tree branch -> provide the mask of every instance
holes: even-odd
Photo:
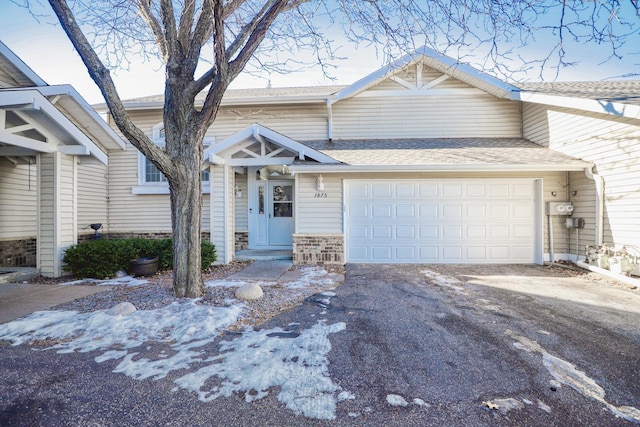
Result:
[[[61,25],[80,56],[90,75],[100,90],[104,98],[112,116],[118,128],[129,141],[148,158],[166,175],[174,174],[174,167],[169,158],[152,140],[131,121],[123,105],[109,71],[98,57],[78,25],[65,0],[48,0]]]

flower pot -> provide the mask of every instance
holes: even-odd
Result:
[[[144,257],[131,260],[130,264],[130,268],[131,272],[134,276],[149,276],[153,275],[157,272],[158,268],[158,257]]]

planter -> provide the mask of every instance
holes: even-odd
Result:
[[[134,276],[149,276],[153,275],[157,272],[158,268],[158,257],[145,257],[131,260],[130,264],[130,268],[131,272]]]

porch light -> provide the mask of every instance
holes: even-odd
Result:
[[[324,191],[324,186],[323,179],[322,175],[319,175],[316,180],[316,191]]]
[[[242,191],[236,183],[234,191],[235,194],[235,198],[242,198]]]

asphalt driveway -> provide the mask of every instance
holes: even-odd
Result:
[[[329,295],[315,295],[290,312],[282,313],[260,328],[282,332],[266,334],[271,340],[292,340],[319,325],[342,325],[329,333],[328,365],[320,378],[330,379],[334,387],[332,420],[319,420],[296,414],[277,399],[277,389],[262,399],[246,399],[250,392],[236,394],[202,403],[193,392],[175,388],[174,377],[138,380],[114,372],[116,361],[96,362],[94,352],[63,354],[0,342],[0,419],[3,425],[280,425],[396,425],[400,426],[455,425],[565,425],[637,425],[640,421],[640,291],[611,286],[568,271],[537,266],[474,266],[348,265],[344,284]],[[239,334],[227,333],[207,349],[203,359],[223,353],[218,342],[240,340]],[[167,343],[151,342],[143,344],[141,354],[164,354]]]

